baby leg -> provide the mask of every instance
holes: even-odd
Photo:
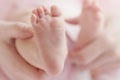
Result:
[[[64,62],[66,58],[67,54],[66,38],[65,33],[64,23],[64,19],[62,19],[60,11],[58,10],[56,6],[52,6],[51,9],[51,13],[45,8],[44,7],[38,8],[34,10],[32,15],[31,22],[33,27],[33,31],[34,35],[33,38],[26,40],[16,40],[16,45],[19,52],[24,58],[26,60],[32,65],[38,68],[42,69],[48,73],[51,74],[56,74],[62,71],[62,70],[64,66]]]

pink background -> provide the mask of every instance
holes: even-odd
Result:
[[[36,7],[35,6],[37,7],[41,5],[48,5],[46,6],[53,4],[55,4],[59,6],[63,11],[64,15],[68,17],[70,16],[74,16],[78,14],[81,8],[80,9],[81,4],[81,0],[0,0],[0,15],[1,13],[0,19],[3,19],[4,17],[5,16],[12,10],[16,9],[14,8],[21,9],[28,9],[32,7]],[[120,0],[97,0],[95,1],[99,1],[102,8],[103,6],[104,10],[104,11],[108,13],[109,12],[113,13],[118,11],[120,7],[119,4],[120,4]]]

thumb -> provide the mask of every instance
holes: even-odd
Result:
[[[0,25],[0,33],[2,34],[0,34],[3,39],[17,39],[15,38],[21,39],[25,39],[31,37],[32,37],[33,33],[32,35],[32,27],[30,27],[30,25],[20,22],[2,22]]]
[[[33,33],[31,25],[23,23],[17,23],[12,25],[14,26],[12,27],[11,28],[12,33],[11,31],[11,33],[12,37],[16,39],[16,38],[21,39],[25,39],[31,37],[32,37]]]

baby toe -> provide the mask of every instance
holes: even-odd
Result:
[[[52,17],[57,17],[61,16],[61,11],[57,8],[59,7],[53,6],[51,8],[51,13]]]

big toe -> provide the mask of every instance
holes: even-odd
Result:
[[[85,9],[91,6],[92,2],[92,0],[83,0],[83,9]]]
[[[52,17],[58,17],[62,15],[60,9],[56,6],[52,6],[51,9],[51,13]]]
[[[96,12],[102,12],[102,8],[100,6],[97,1],[93,1],[92,6],[93,11]]]

